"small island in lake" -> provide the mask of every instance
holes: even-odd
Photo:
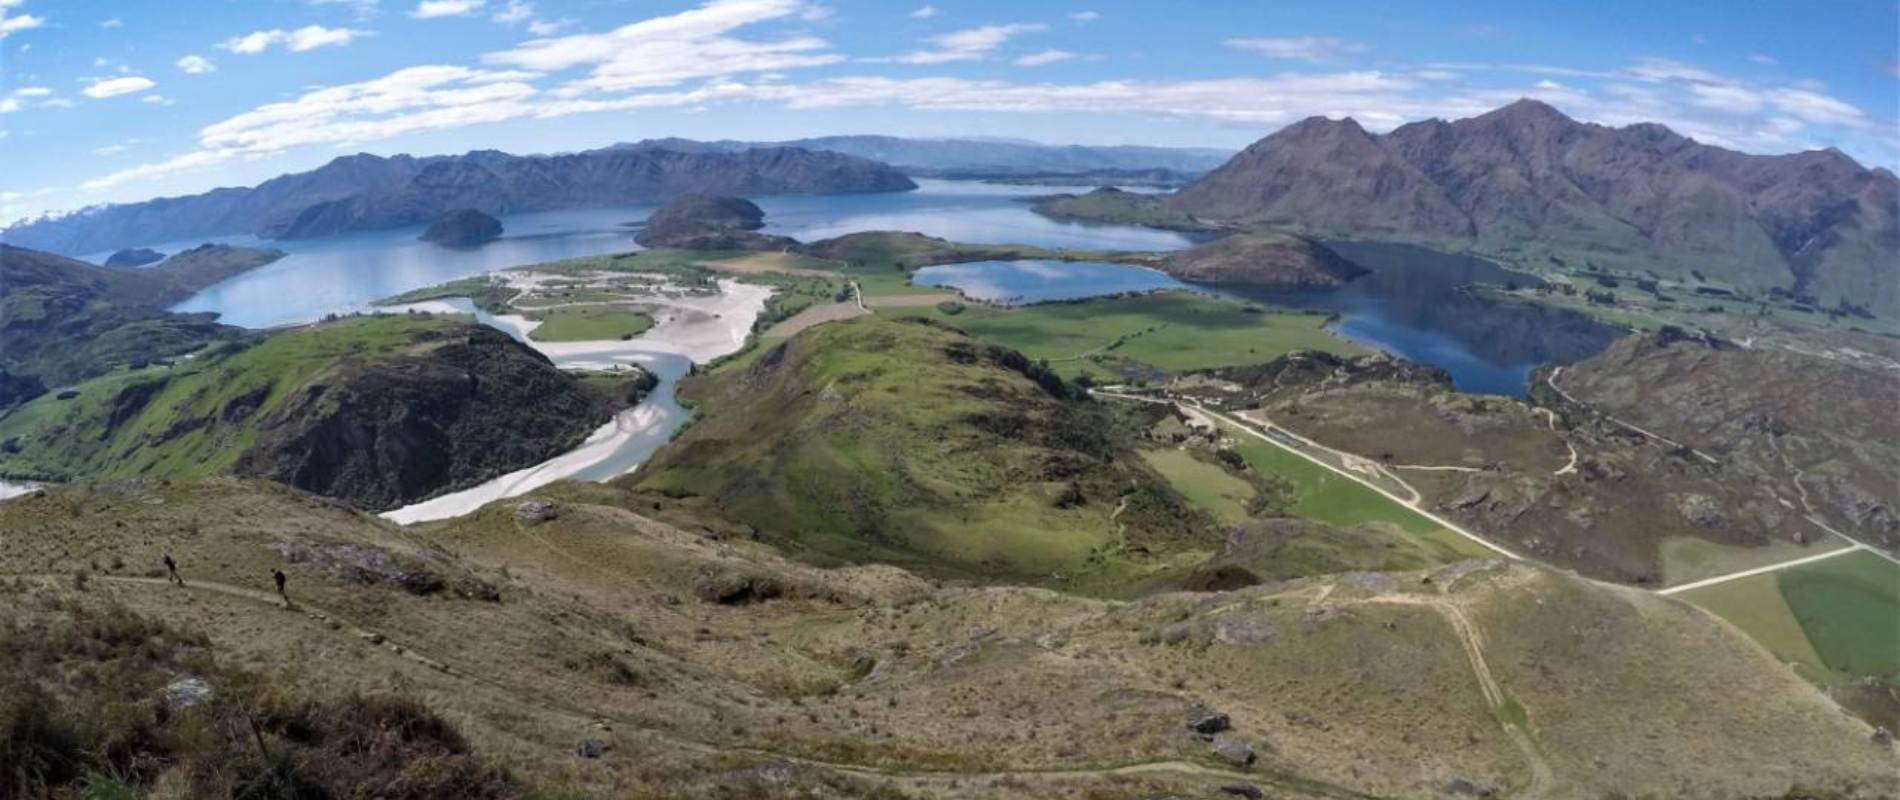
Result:
[[[645,227],[634,238],[644,247],[704,250],[783,250],[799,245],[795,239],[756,232],[764,226],[764,212],[755,204],[740,197],[696,194],[687,194],[669,201],[650,216]]]
[[[105,260],[104,265],[108,267],[121,268],[139,267],[161,261],[166,257],[163,253],[147,248],[125,248],[117,251]]]
[[[499,238],[503,230],[501,222],[496,218],[479,210],[463,208],[446,211],[435,220],[419,238],[422,240],[449,247],[473,247],[482,245]]]

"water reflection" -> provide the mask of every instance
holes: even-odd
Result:
[[[1188,284],[1156,270],[1114,263],[1027,260],[1023,261],[988,261],[925,267],[914,272],[912,282],[921,285],[955,288],[972,298],[1002,304],[1021,304],[1073,299],[1174,288],[1191,288]]]

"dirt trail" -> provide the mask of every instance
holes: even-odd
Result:
[[[1568,450],[1569,454],[1568,463],[1563,467],[1553,472],[1553,476],[1560,476],[1575,473],[1579,458],[1578,452],[1573,444],[1568,439],[1559,435]],[[1545,415],[1549,428],[1553,432],[1557,432],[1557,415],[1552,409],[1539,407],[1535,410]]]
[[[607,720],[626,732],[654,739],[658,746],[683,748],[708,756],[740,754],[867,778],[979,780],[1091,778],[1160,773],[1172,773],[1198,778],[1263,785],[1317,796],[1356,800],[1369,799],[1370,795],[1270,774],[1226,769],[1190,761],[1164,758],[1082,767],[1056,767],[985,770],[928,769],[878,766],[815,759],[762,748],[738,746],[694,738],[681,732],[655,727],[642,720],[620,716],[605,708],[585,709],[546,695],[460,669],[349,621],[343,616],[295,600],[287,609],[275,593],[220,582],[188,579],[182,589],[173,587],[168,579],[122,576],[92,576],[93,581],[106,584],[181,591],[205,591],[297,612],[318,623],[338,625],[338,629],[445,675],[473,682],[512,698],[561,710],[580,719]],[[0,577],[55,582],[70,580],[71,575],[45,574],[13,574]]]
[[[1510,700],[1489,667],[1485,656],[1482,635],[1457,603],[1442,597],[1395,594],[1373,597],[1364,601],[1428,606],[1443,615],[1452,626],[1462,644],[1485,699],[1501,727],[1523,755],[1531,771],[1531,783],[1520,796],[1527,798],[1545,797],[1555,786],[1555,775],[1527,729],[1510,720],[1505,710]]]
[[[266,604],[299,614],[319,623],[338,625],[337,630],[349,633],[369,643],[389,649],[392,653],[446,674],[455,674],[446,663],[426,656],[413,649],[391,641],[384,634],[352,624],[347,618],[322,608],[294,599],[288,606],[273,592],[225,583],[188,578],[182,588],[176,587],[166,578],[91,575],[89,581],[106,584],[151,587],[184,591],[207,591]],[[18,579],[53,581],[67,580],[70,576],[39,574],[18,574],[5,576]]]
[[[1589,411],[1617,425],[1650,439],[1675,448],[1686,450],[1709,464],[1720,464],[1719,460],[1704,452],[1638,426],[1634,424],[1595,409],[1588,404],[1574,397],[1557,385],[1556,380],[1565,367],[1555,367],[1546,380],[1548,386],[1565,400]]]
[[[1252,424],[1201,407],[1177,404],[1181,409],[1192,408],[1260,440],[1264,441],[1358,483],[1407,508],[1446,529],[1465,537],[1502,556],[1515,560],[1524,560],[1521,556],[1431,512],[1425,510],[1417,499],[1409,501],[1394,494],[1377,484],[1351,472],[1282,442],[1257,430]],[[1418,498],[1423,497],[1416,489],[1400,480],[1399,485]],[[1170,402],[1129,395],[1109,394],[1112,396],[1146,400],[1153,402]],[[1336,453],[1340,452],[1303,438],[1317,448]]]

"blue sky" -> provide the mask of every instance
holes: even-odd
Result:
[[[1610,124],[1657,120],[1708,143],[1771,154],[1834,145],[1872,166],[1900,164],[1900,8],[1893,1],[1796,3],[1601,0],[1593,3],[1417,2],[1300,3],[933,0],[929,3],[840,0],[281,0],[0,0],[0,222],[38,213],[256,182],[352,152],[559,151],[650,137],[773,139],[839,133],[1002,136],[1056,142],[1241,146],[1306,115],[1353,116],[1375,131],[1426,117],[1465,117],[1523,96],[1539,96],[1580,119]]]

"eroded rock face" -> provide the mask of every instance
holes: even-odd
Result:
[[[370,509],[386,509],[537,463],[570,448],[612,413],[604,404],[540,355],[495,330],[472,326],[441,334],[432,348],[400,355],[342,362],[328,375],[305,384],[279,408],[258,422],[255,444],[239,456],[232,469],[239,474],[268,478]]]
[[[481,245],[500,237],[503,230],[502,223],[494,217],[474,209],[463,208],[446,211],[434,221],[419,238],[426,241],[450,247],[472,247]]]

